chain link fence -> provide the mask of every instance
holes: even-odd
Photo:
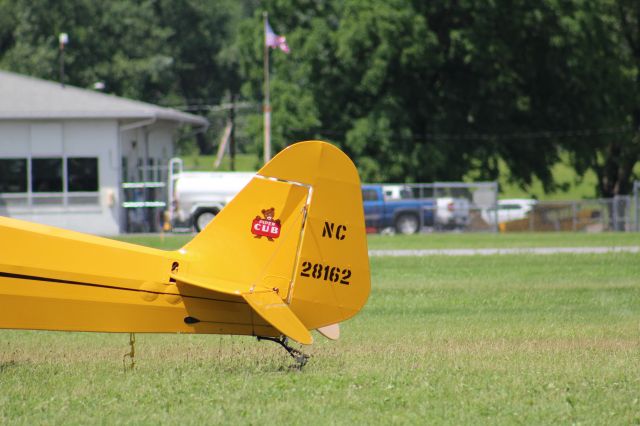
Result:
[[[531,210],[525,218],[501,222],[498,228],[504,232],[526,231],[531,232],[576,231],[593,232],[616,231],[633,231],[638,230],[638,198],[637,193],[633,196],[619,196],[609,199],[602,199],[571,201],[557,201],[537,202],[533,204]]]
[[[437,183],[365,185],[363,196],[365,203],[365,215],[368,229],[374,232],[389,230],[401,233],[444,231],[497,231],[497,222],[487,217],[488,212],[495,212],[498,193],[498,182],[463,183],[459,182],[435,182]],[[382,199],[378,198],[376,188],[380,187]]]
[[[431,184],[382,184],[384,200],[392,209],[395,201],[412,200],[418,204],[420,209],[420,230],[425,232],[453,230],[457,231],[544,232],[570,231],[575,232],[621,232],[640,231],[640,181],[635,181],[633,187],[633,193],[608,199],[579,200],[571,201],[538,201],[531,199],[522,199],[498,200],[498,182],[463,183],[455,182],[439,182]],[[389,229],[393,229],[393,225],[388,223]]]

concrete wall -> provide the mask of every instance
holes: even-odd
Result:
[[[126,227],[126,215],[121,206],[124,196],[120,184],[125,181],[141,181],[146,179],[139,173],[139,166],[152,159],[154,165],[165,165],[173,155],[173,140],[177,126],[173,123],[161,121],[123,131],[126,126],[132,127],[130,123],[120,123],[114,120],[68,120],[0,121],[0,159],[10,158],[67,157],[98,157],[99,188],[92,201],[82,204],[68,202],[73,193],[56,197],[54,193],[45,195],[52,203],[48,205],[35,204],[33,194],[11,195],[12,201],[8,199],[7,194],[0,194],[0,215],[6,216],[99,235],[114,235],[124,231]],[[148,173],[147,180],[165,179],[161,174]]]
[[[39,205],[28,201],[22,205],[15,203],[8,203],[6,199],[0,199],[0,214],[16,218],[94,234],[109,235],[118,233],[120,160],[118,151],[119,127],[116,120],[83,120],[55,121],[14,121],[0,122],[0,158],[75,157],[98,157],[98,180],[99,190],[83,204],[77,204],[55,200],[52,193],[52,205]]]

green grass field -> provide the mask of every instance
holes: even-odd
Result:
[[[341,341],[329,342],[316,334],[316,344],[306,350],[313,356],[302,372],[289,369],[291,361],[282,349],[273,344],[237,336],[137,335],[136,368],[125,372],[121,356],[128,351],[128,335],[18,331],[0,331],[0,424],[83,424],[87,423],[180,424],[371,424],[407,423],[412,424],[640,424],[640,255],[619,253],[595,255],[509,256],[371,258],[372,290],[369,302],[358,316],[343,324]],[[499,235],[449,235],[405,237],[370,237],[370,248],[423,248],[540,246],[615,245],[638,244],[638,234],[601,234],[524,235],[502,240]],[[190,236],[145,239],[146,244],[168,248],[179,247]]]
[[[369,249],[439,249],[462,248],[509,248],[532,247],[552,247],[635,246],[640,245],[640,233],[597,233],[593,234],[581,233],[558,232],[556,233],[510,233],[506,234],[496,233],[442,233],[407,235],[381,235],[373,234],[368,236],[368,243]],[[177,249],[193,238],[194,234],[168,234],[159,237],[155,235],[134,235],[121,236],[117,238],[132,243],[146,245],[168,250]]]
[[[224,156],[220,166],[217,170],[214,167],[216,155],[186,155],[182,157],[184,162],[183,164],[186,171],[231,171],[231,166],[230,158],[228,155]],[[260,160],[255,154],[236,154],[234,171],[257,171],[262,165]]]

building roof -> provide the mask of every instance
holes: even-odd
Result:
[[[189,124],[197,126],[208,126],[208,121],[203,117],[146,103],[75,87],[67,85],[63,87],[58,83],[0,70],[0,120],[31,119],[148,119],[165,120]]]

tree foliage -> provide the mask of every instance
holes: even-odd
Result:
[[[105,92],[165,105],[217,104],[239,90],[239,80],[235,55],[231,54],[238,24],[251,1],[240,2],[232,0],[138,0],[97,2],[90,0],[57,1],[53,0],[0,0],[0,67],[22,73],[57,81],[59,77],[59,63],[58,34],[68,32],[70,41],[64,52],[66,83],[91,89],[96,82],[104,82]],[[211,144],[200,140],[202,150],[211,149]]]
[[[537,176],[549,191],[555,189],[549,167],[559,160],[559,153],[568,151],[579,174],[590,168],[598,173],[602,196],[628,192],[638,154],[637,112],[638,74],[637,44],[639,3],[625,0],[557,1],[496,0],[489,2],[442,0],[437,2],[405,1],[326,1],[280,0],[268,3],[275,29],[286,34],[293,50],[289,57],[274,51],[273,77],[274,122],[274,138],[280,145],[311,136],[328,138],[339,144],[355,158],[365,179],[380,181],[422,181],[456,179],[471,175],[485,179],[496,179],[499,159],[506,161],[515,180],[526,186]],[[259,32],[255,30],[243,43],[255,49],[241,58],[254,64],[245,87],[252,96],[259,98],[261,76],[257,73]],[[250,25],[258,29],[260,17],[257,12]]]
[[[514,180],[525,187],[538,177],[548,191],[556,189],[549,169],[566,151],[579,174],[592,169],[598,174],[600,195],[628,194],[640,153],[640,3],[634,0],[493,0],[482,2],[467,0],[420,1],[416,0],[272,0],[268,2],[221,0],[132,0],[113,2],[33,0],[0,0],[0,67],[57,80],[57,34],[65,30],[72,38],[66,57],[69,83],[87,88],[100,79],[112,93],[164,104],[215,104],[240,91],[244,100],[262,102],[263,69],[263,11],[268,11],[275,32],[286,35],[292,54],[271,51],[272,134],[276,149],[302,139],[325,138],[343,147],[355,160],[365,181],[414,181],[455,180],[471,176],[480,179],[496,179],[500,159],[508,165]],[[262,121],[258,112],[247,119],[244,131],[258,145],[262,138]]]

